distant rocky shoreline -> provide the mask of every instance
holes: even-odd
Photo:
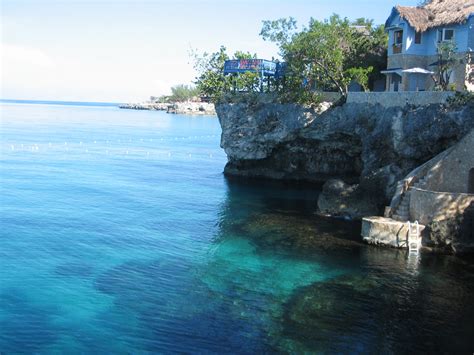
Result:
[[[130,103],[119,105],[121,109],[148,110],[154,110],[165,111],[168,113],[176,114],[197,115],[216,115],[214,104],[210,103],[202,102],[186,102],[164,103],[146,102],[141,103]]]

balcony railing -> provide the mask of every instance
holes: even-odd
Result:
[[[392,54],[400,54],[402,51],[402,44],[394,44],[392,47]]]

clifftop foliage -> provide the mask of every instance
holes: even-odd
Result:
[[[287,86],[289,90],[305,90],[338,91],[344,98],[347,94],[349,85],[353,82],[360,84],[364,89],[368,91],[369,82],[374,80],[380,69],[385,66],[386,60],[387,37],[382,26],[373,26],[373,21],[362,18],[352,22],[335,14],[323,21],[311,19],[308,25],[300,31],[296,31],[296,21],[291,18],[263,22],[263,27],[260,33],[264,40],[268,40],[278,44],[280,48],[280,54],[288,65],[287,76]]]
[[[466,91],[464,92],[456,92],[454,96],[450,97],[447,101],[448,107],[456,109],[462,108],[468,105],[473,106],[474,106],[474,93]]]
[[[248,52],[239,51],[235,52],[232,58],[228,55],[226,47],[221,46],[218,52],[212,53],[204,53],[201,55],[197,53],[191,53],[194,63],[194,67],[198,73],[196,80],[197,88],[201,95],[208,97],[215,102],[219,101],[225,93],[228,93],[234,90],[237,92],[252,92],[257,91],[259,82],[259,74],[250,72],[241,74],[237,76],[224,76],[224,62],[229,59],[257,59],[256,54],[252,54]]]
[[[337,91],[345,99],[351,83],[358,83],[366,91],[379,76],[386,63],[387,36],[383,26],[374,26],[373,21],[361,18],[353,22],[334,14],[329,19],[322,21],[311,19],[308,25],[298,32],[296,21],[292,17],[271,21],[264,21],[260,35],[266,40],[277,43],[280,49],[280,54],[286,65],[284,77],[280,79],[266,78],[265,83],[261,85],[258,73],[254,72],[223,76],[224,62],[229,59],[250,59],[258,57],[247,52],[235,52],[232,58],[227,54],[225,46],[221,46],[218,52],[199,54],[193,53],[194,66],[198,73],[195,83],[201,95],[208,96],[214,103],[224,98],[229,98],[231,91],[236,95],[252,92],[258,92],[263,87],[268,91],[276,92],[276,101],[306,104],[313,104],[319,101],[321,91]]]

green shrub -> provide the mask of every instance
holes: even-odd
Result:
[[[454,96],[448,98],[447,101],[448,106],[452,108],[460,108],[464,106],[470,105],[474,105],[474,94],[473,92],[465,91],[457,91]]]

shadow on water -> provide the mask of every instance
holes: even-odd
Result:
[[[237,233],[248,238],[261,247],[274,248],[282,247],[286,250],[293,249],[299,253],[312,252],[326,248],[345,247],[351,248],[360,245],[360,222],[329,218],[317,214],[317,198],[320,191],[318,186],[308,184],[292,185],[283,182],[255,180],[236,181],[228,178],[227,183],[228,192],[225,203],[221,210],[220,221],[220,236],[225,236],[230,233]]]

